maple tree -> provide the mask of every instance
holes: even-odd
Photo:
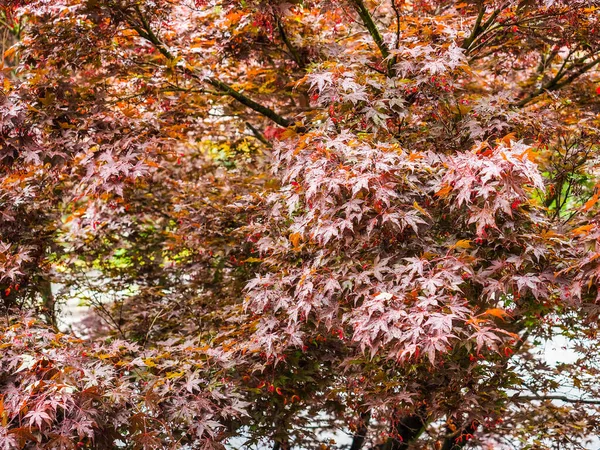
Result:
[[[600,113],[600,3],[596,0],[294,0],[23,0],[3,2],[0,12],[3,45],[0,152],[0,294],[3,315],[0,342],[0,448],[243,448],[456,449],[467,448],[588,448],[600,429],[598,339],[600,256],[598,144]],[[60,323],[61,311],[75,298],[90,307],[90,314],[69,331]],[[545,360],[544,346],[562,341],[573,357],[552,365]]]

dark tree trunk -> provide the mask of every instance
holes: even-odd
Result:
[[[409,445],[422,434],[425,428],[426,424],[425,420],[419,415],[410,415],[399,420],[395,427],[396,437],[388,439],[385,446],[385,450],[403,450],[408,449]]]
[[[416,414],[403,417],[396,422],[394,428],[395,436],[390,438],[383,444],[376,446],[374,450],[405,450],[409,448],[410,444],[416,440],[423,432],[427,425],[427,421],[424,417],[426,410],[422,407],[419,412],[424,415]]]
[[[363,447],[367,432],[370,419],[370,411],[365,413],[361,413],[360,417],[361,421],[361,424],[357,430],[355,435],[354,435],[350,450],[359,450]]]

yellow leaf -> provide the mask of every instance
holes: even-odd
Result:
[[[471,240],[463,239],[465,240],[460,240],[455,243],[451,248],[460,248],[467,249],[471,248]]]
[[[255,263],[263,261],[260,258],[250,257],[246,259],[242,262]]]
[[[450,107],[450,111],[454,114],[467,115],[472,109],[473,108],[467,105],[466,105],[458,104],[460,105]]]
[[[181,370],[183,371],[173,372],[167,372],[166,377],[167,379],[171,379],[178,378],[184,375],[185,371]]]
[[[121,34],[124,36],[132,36],[137,37],[138,35],[137,31],[136,31],[132,29],[126,29],[121,32]]]
[[[47,92],[46,92],[45,96],[39,98],[40,102],[46,107],[52,104],[56,98],[56,97],[53,93]]]
[[[143,361],[147,367],[154,367],[158,366],[154,362],[152,358],[144,358]]]
[[[422,214],[426,216],[430,216],[429,215],[415,200],[412,205]]]
[[[168,69],[172,69],[180,62],[182,58],[181,56],[178,56],[174,58],[167,61],[166,64],[165,64]]]
[[[291,138],[297,135],[297,133],[292,127],[288,127],[281,135],[281,139],[286,139]]]

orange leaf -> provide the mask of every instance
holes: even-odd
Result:
[[[511,315],[506,312],[505,310],[498,308],[490,308],[492,309],[488,309],[481,315],[488,315],[496,317],[502,320],[506,320],[507,318],[511,318]]]
[[[516,134],[514,133],[509,133],[499,140],[507,146],[509,146],[511,145],[511,141],[515,141],[516,139]]]
[[[419,160],[424,158],[423,154],[422,154],[418,152],[411,152],[408,156],[408,160],[412,162]]]
[[[302,235],[299,233],[294,233],[290,234],[289,239],[292,244],[294,251],[298,251],[301,250],[299,246],[302,239]]]
[[[594,225],[592,224],[587,224],[589,225],[584,225],[574,229],[572,232],[575,235],[579,235],[588,234],[591,229],[592,229]]]
[[[584,211],[588,211],[597,203],[599,198],[599,194],[597,193],[596,193],[584,204],[583,210],[584,208]]]
[[[6,50],[3,55],[4,57],[4,59],[8,59],[12,57],[16,53],[17,47],[16,45],[15,45]]]
[[[446,185],[440,189],[435,195],[441,198],[443,198],[447,197],[450,192],[452,191],[452,187],[450,185]]]
[[[0,417],[1,423],[3,427],[6,427],[8,420],[8,415],[5,410],[4,405],[4,400],[3,396],[0,396]]]

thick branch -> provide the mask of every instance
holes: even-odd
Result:
[[[185,72],[193,78],[199,81],[205,82],[219,89],[224,93],[251,109],[268,118],[282,127],[288,127],[293,123],[266,106],[260,104],[223,82],[215,78],[204,79],[200,77],[188,68],[184,68]],[[169,51],[152,30],[148,22],[136,4],[136,11],[141,22],[141,26],[135,23],[130,24],[135,31],[143,38],[149,41],[163,56],[172,61],[175,59],[174,55]]]
[[[370,419],[370,411],[365,413],[361,413],[360,417],[361,423],[353,437],[351,446],[349,450],[360,450],[363,446],[366,436],[368,430],[368,426]]]
[[[595,59],[584,65],[572,73],[561,82],[556,84],[553,89],[559,89],[568,84],[569,84],[577,78],[585,73],[590,70],[600,62],[600,57]]]
[[[408,449],[410,444],[422,434],[426,427],[426,423],[420,415],[414,415],[403,419],[397,424],[396,431],[402,440],[391,448],[394,450],[401,450]]]
[[[599,63],[600,63],[600,57],[591,60],[591,61],[586,64],[582,65],[577,69],[573,71],[567,77],[568,70],[573,69],[575,65],[571,65],[570,69],[564,70],[566,61],[556,75],[549,81],[534,91],[518,102],[514,104],[514,106],[521,107],[525,106],[529,102],[543,93],[557,90],[571,83],[576,79],[591,69]]]
[[[281,22],[279,18],[277,18],[277,25],[280,36],[285,45],[288,49],[292,56],[292,57],[300,69],[304,69],[306,66],[302,57],[298,52],[289,39]]]
[[[153,31],[149,23],[143,14],[138,4],[136,4],[135,8],[138,16],[142,24],[142,27],[136,24],[131,24],[134,29],[139,35],[147,40],[153,44],[156,49],[168,59],[171,60],[175,58],[170,52],[164,45],[156,35]]]
[[[390,54],[389,50],[380,33],[370,13],[364,4],[363,0],[352,0],[363,23],[369,32],[380,51],[383,58],[386,59],[388,58]]]
[[[461,427],[453,432],[448,429],[449,433],[445,436],[441,450],[458,450],[464,447],[469,440],[476,432],[479,424],[476,420],[472,420],[466,427],[463,423]],[[494,386],[495,382],[500,380],[504,375],[511,357],[509,355],[496,370],[494,374],[488,382],[489,386]],[[531,332],[525,331],[514,348],[513,356],[517,354],[523,348]]]
[[[414,414],[401,418],[395,425],[395,429],[396,437],[388,439],[388,440],[381,448],[381,450],[407,450],[414,441],[422,434],[426,427],[427,423],[420,414]]]
[[[481,43],[472,48],[472,45],[478,41],[489,32],[497,28],[493,26],[496,19],[501,12],[508,6],[509,2],[506,2],[493,11],[489,18],[482,24],[483,17],[485,13],[485,1],[481,0],[478,16],[472,32],[469,37],[464,40],[461,46],[463,48],[469,53],[479,48],[484,43]]]
[[[270,119],[274,122],[283,127],[291,126],[292,122],[278,114],[269,108],[258,103],[241,93],[232,88],[227,84],[215,78],[211,78],[207,80],[208,83],[224,92],[244,105]]]
[[[391,4],[396,16],[396,37],[395,48],[399,50],[400,40],[400,36],[401,26],[400,19],[401,21],[400,11],[397,4],[396,5],[396,0],[391,0]]]
[[[472,31],[469,37],[464,40],[461,47],[469,52],[471,50],[471,46],[478,40],[488,31],[503,8],[503,6],[493,11],[493,12],[486,22],[482,24],[483,17],[485,13],[485,6],[483,0],[480,5],[479,13],[476,22]]]
[[[474,26],[472,31],[469,36],[469,37],[464,40],[461,46],[464,49],[468,49],[481,30],[481,23],[485,13],[485,7],[484,2],[480,0],[479,6],[479,10],[477,18]]]
[[[272,145],[260,131],[251,124],[248,122],[246,122],[246,125],[250,130],[256,139],[257,139],[266,146],[268,147],[272,147]]]

